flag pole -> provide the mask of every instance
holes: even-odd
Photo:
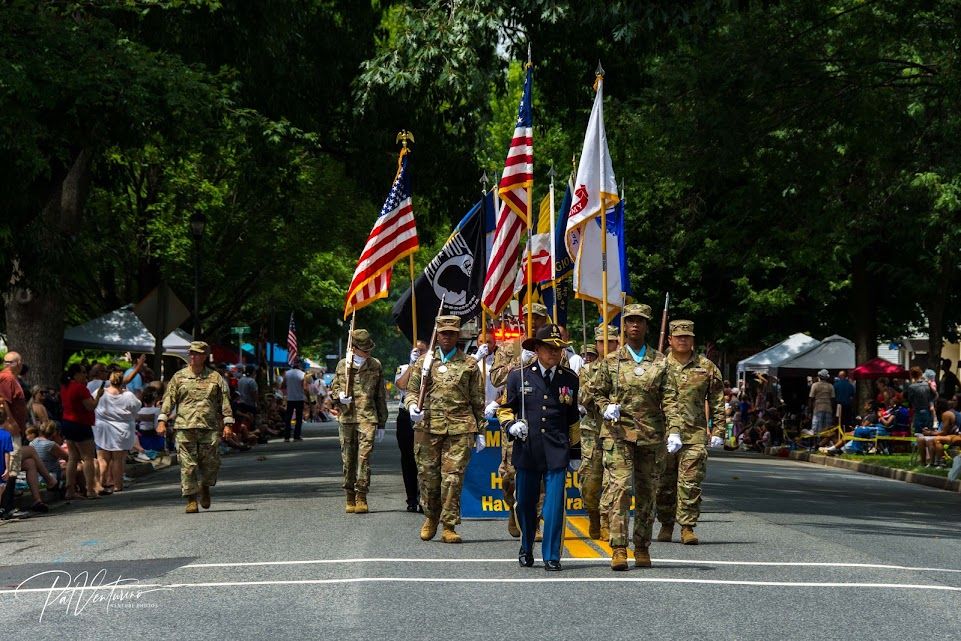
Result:
[[[605,357],[607,355],[608,331],[607,323],[608,299],[607,235],[607,218],[603,198],[601,198],[601,250],[602,272],[602,302],[601,313],[603,324],[603,332]],[[604,75],[604,71],[599,61],[596,72],[595,90],[601,92]],[[602,191],[606,183],[604,174],[605,166],[603,157],[599,161],[600,181],[600,188]],[[597,152],[602,153],[600,144]]]
[[[550,266],[551,288],[553,291],[553,318],[555,323],[557,322],[558,302],[558,297],[556,283],[556,274],[555,239],[555,184],[554,184],[556,173],[552,163],[548,175],[550,179],[549,188],[549,203],[550,229],[549,252]]]
[[[418,338],[417,315],[417,309],[415,283],[415,268],[413,254],[409,254],[408,257],[411,294],[412,339],[412,347],[416,348]],[[401,130],[397,135],[396,142],[401,143],[401,148],[398,160],[398,174],[399,174],[404,156],[409,153],[408,142],[414,142],[414,137],[412,133],[406,130]]]
[[[533,336],[532,325],[532,255],[533,217],[532,184],[526,188],[527,196],[527,222],[528,240],[526,273],[527,277],[527,305],[526,334],[529,339]],[[526,66],[527,70],[532,68],[531,48],[529,43],[528,52],[528,60]],[[533,182],[533,175],[531,182]]]
[[[483,217],[486,213],[484,208],[486,201],[486,196],[488,192],[488,186],[489,178],[484,170],[481,179],[483,199],[481,206],[481,214]],[[481,304],[481,342],[486,344],[487,340],[486,323],[487,325],[487,309]],[[480,364],[482,376],[484,382],[485,394],[485,401],[487,401],[486,396],[487,383],[486,358],[480,360]],[[482,224],[482,230],[486,228]]]

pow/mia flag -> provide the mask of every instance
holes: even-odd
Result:
[[[465,322],[477,316],[481,309],[481,299],[487,262],[487,232],[494,219],[493,193],[489,193],[474,205],[457,226],[440,251],[413,284],[416,296],[418,338],[429,341],[436,316],[441,313],[458,316]],[[409,340],[413,339],[411,307],[411,290],[409,287],[394,306],[392,312],[393,319],[401,331]],[[442,296],[444,300],[444,310],[439,309]]]

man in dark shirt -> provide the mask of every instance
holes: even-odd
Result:
[[[846,427],[852,426],[854,421],[853,410],[855,391],[854,385],[848,380],[848,376],[846,370],[840,370],[834,383],[835,394],[835,398],[842,411],[842,425]]]
[[[939,381],[938,390],[940,397],[949,401],[953,399],[961,386],[961,382],[957,376],[952,370],[952,362],[949,358],[942,361],[942,375]]]
[[[910,369],[911,384],[905,387],[904,398],[908,403],[912,413],[912,431],[916,434],[922,432],[924,428],[929,428],[933,427],[935,393],[922,377],[922,373],[919,367],[915,366]]]

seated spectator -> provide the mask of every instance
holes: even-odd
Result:
[[[20,468],[24,473],[33,501],[30,510],[34,512],[47,513],[49,509],[42,499],[38,477],[43,476],[49,490],[54,491],[59,487],[59,480],[51,474],[40,458],[36,450],[31,445],[21,445],[19,449],[20,463]],[[19,428],[15,421],[11,420],[4,404],[3,417],[3,431],[9,435],[11,443],[11,458],[14,451],[13,447],[19,434]],[[8,459],[4,467],[5,475],[3,479],[5,483],[13,472]],[[11,486],[7,485],[7,491],[15,491],[15,485]]]
[[[949,403],[943,399],[937,399],[936,404],[936,415],[940,417],[940,429],[926,428],[917,437],[918,451],[921,465],[928,467],[944,467],[943,450],[945,444],[952,444],[961,443],[961,435],[959,431],[961,427],[961,414],[956,410],[950,409]]]
[[[66,448],[62,446],[62,439],[59,433],[59,428],[55,422],[48,420],[42,425],[27,430],[27,435],[30,440],[29,445],[34,448],[47,470],[61,482],[65,477],[65,470],[68,453]],[[64,489],[61,483],[60,489]]]

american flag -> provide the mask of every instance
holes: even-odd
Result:
[[[294,317],[293,313],[291,313],[287,338],[288,363],[292,368],[298,359],[298,347]]]
[[[500,198],[500,209],[497,215],[495,232],[488,262],[482,300],[483,305],[492,316],[498,315],[508,303],[513,293],[518,264],[518,252],[521,237],[529,215],[528,189],[533,183],[532,111],[531,106],[532,71],[529,63],[524,88],[518,111],[518,116],[498,190]]]
[[[388,295],[393,263],[418,250],[419,244],[412,208],[412,199],[408,171],[408,151],[405,147],[401,152],[398,171],[391,189],[365,245],[347,293],[344,317],[374,301]]]

